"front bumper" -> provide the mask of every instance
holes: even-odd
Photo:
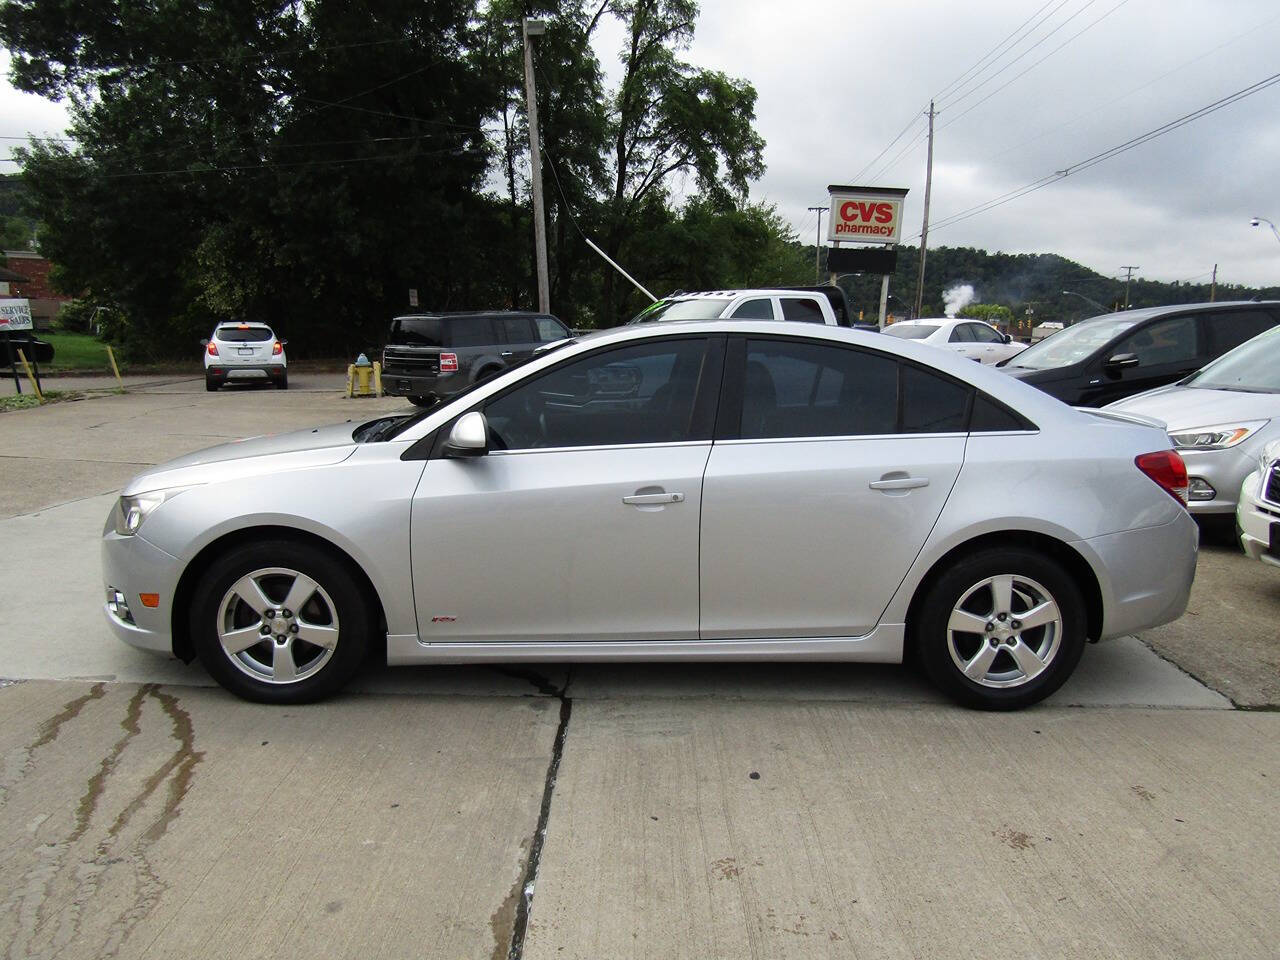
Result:
[[[105,596],[104,614],[116,637],[132,646],[154,652],[173,655],[171,630],[174,592],[181,572],[179,560],[137,535],[125,537],[115,533],[113,517],[109,517],[101,546],[101,554]],[[156,607],[143,606],[142,593],[158,595],[159,601]],[[124,608],[112,600],[114,591],[123,596]]]
[[[1250,558],[1280,567],[1280,554],[1270,552],[1273,526],[1280,525],[1280,506],[1260,499],[1263,472],[1255,471],[1243,481],[1236,517],[1240,532],[1241,546]]]
[[[1177,449],[1184,462],[1194,490],[1197,479],[1213,488],[1212,499],[1203,500],[1189,499],[1188,508],[1193,515],[1229,515],[1235,512],[1242,483],[1247,475],[1257,466],[1257,456],[1252,444],[1246,444],[1247,452],[1239,447],[1222,450],[1207,450]]]

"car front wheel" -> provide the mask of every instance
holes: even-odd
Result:
[[[204,575],[195,593],[190,626],[197,654],[207,670],[223,687],[250,701],[282,704],[316,701],[333,693],[353,675],[363,661],[371,630],[368,603],[345,565],[332,556],[300,543],[284,540],[242,545],[219,557]]]
[[[924,671],[941,690],[965,706],[995,710],[1017,709],[1035,703],[1055,692],[1073,672],[1081,656],[1086,636],[1086,609],[1081,591],[1069,573],[1056,561],[1030,550],[1012,548],[984,550],[960,561],[933,584],[920,610],[914,638]]]

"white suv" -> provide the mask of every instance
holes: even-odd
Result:
[[[287,389],[287,361],[284,349],[286,341],[278,339],[270,328],[261,323],[225,323],[216,327],[211,338],[201,341],[205,348],[204,365],[207,391],[215,391],[229,380],[257,380],[269,382],[279,389]]]

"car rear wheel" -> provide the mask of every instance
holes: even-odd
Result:
[[[220,383],[218,379],[206,374],[205,383],[206,381],[206,390],[209,392],[215,392],[219,389]]]
[[[287,371],[279,375],[275,382],[277,389],[284,390],[288,390],[288,384]]]
[[[190,626],[197,654],[209,673],[225,688],[250,701],[278,704],[312,702],[332,694],[353,675],[363,661],[371,629],[368,603],[345,565],[331,555],[286,539],[239,546],[216,560],[199,583],[192,606]]]
[[[1069,573],[1058,562],[1030,550],[1012,548],[984,550],[960,561],[933,584],[923,603],[913,637],[925,672],[941,690],[966,707],[995,710],[1017,709],[1035,703],[1055,692],[1073,672],[1082,654],[1086,632],[1086,609],[1081,591]]]

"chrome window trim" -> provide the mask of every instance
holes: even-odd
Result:
[[[608,451],[642,449],[711,446],[713,441],[709,438],[704,440],[648,442],[642,443],[587,445],[561,447],[523,448],[503,450],[490,450],[486,456],[511,456],[537,454],[594,451]]]

